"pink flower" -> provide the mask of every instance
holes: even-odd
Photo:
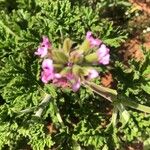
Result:
[[[93,79],[99,76],[99,73],[94,69],[89,69],[89,72],[87,80],[88,78],[88,80]]]
[[[54,76],[54,78],[59,79],[63,76],[62,75],[58,73],[55,73]]]
[[[66,78],[62,77],[60,78],[54,78],[53,80],[53,84],[54,84],[58,87],[60,87],[64,88],[69,87],[69,84]]]
[[[97,52],[98,56],[98,62],[101,64],[105,65],[109,64],[110,58],[109,50],[110,51],[106,46],[107,45],[102,44],[98,50]]]
[[[48,52],[48,49],[51,48],[51,44],[48,39],[47,37],[43,36],[43,40],[41,44],[40,42],[40,45],[35,53],[35,55],[38,55],[42,58],[46,56]]]
[[[76,80],[74,84],[72,84],[72,90],[75,92],[77,92],[79,89],[81,85],[81,83],[80,78]]]
[[[70,86],[71,86],[73,91],[76,92],[78,91],[81,85],[81,83],[80,78],[76,79],[78,78],[74,78],[76,77],[70,72],[66,74],[65,77],[66,78],[68,85],[70,82]]]
[[[86,35],[86,39],[90,42],[91,48],[96,47],[94,46],[98,46],[103,42],[101,40],[97,39],[96,39],[92,36],[92,32],[88,31]]]
[[[47,83],[54,78],[54,72],[53,61],[50,59],[45,59],[42,64],[42,68],[43,70],[41,74],[41,79],[43,83]]]
[[[72,73],[68,73],[64,76],[68,79],[66,80],[73,80],[74,79],[74,75]]]
[[[42,69],[45,70],[45,69],[52,70],[53,72],[54,68],[53,65],[53,61],[50,59],[44,59],[42,63]]]
[[[42,48],[43,47],[51,48],[51,43],[49,41],[48,37],[44,36],[43,37],[43,42],[41,44]]]
[[[44,47],[39,47],[35,53],[33,54],[38,55],[42,58],[46,56],[48,52],[48,49]]]

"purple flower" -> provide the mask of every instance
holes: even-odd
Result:
[[[88,80],[93,79],[99,76],[99,73],[94,69],[89,69],[89,72],[87,80],[88,78]]]
[[[47,83],[54,78],[54,72],[53,61],[50,59],[45,59],[42,64],[42,68],[43,70],[41,74],[41,79],[43,83]]]
[[[98,62],[101,64],[105,65],[109,64],[110,58],[109,50],[110,52],[109,48],[106,47],[106,45],[102,44],[98,50],[97,52],[98,56]]]
[[[51,44],[48,39],[47,37],[43,36],[43,40],[41,44],[40,42],[40,45],[35,53],[35,55],[37,55],[41,57],[42,58],[46,56],[48,52],[48,49],[51,48]]]
[[[88,31],[86,35],[86,38],[90,43],[91,48],[96,47],[94,46],[98,46],[103,42],[101,41],[102,40],[96,39],[92,36],[92,32]]]

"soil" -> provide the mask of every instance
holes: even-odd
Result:
[[[123,59],[125,62],[130,59],[133,58],[134,58],[138,61],[142,60],[143,58],[143,53],[141,49],[142,44],[147,50],[150,49],[150,31],[146,33],[143,33],[143,29],[144,31],[146,27],[149,27],[150,29],[150,0],[129,0],[134,8],[139,12],[139,16],[137,16],[131,19],[128,23],[129,28],[132,28],[132,30],[130,34],[130,38],[121,46],[120,52],[123,57]],[[113,87],[114,81],[111,73],[107,73],[101,77],[101,84],[106,87]]]

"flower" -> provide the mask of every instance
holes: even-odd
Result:
[[[42,64],[42,68],[43,70],[41,74],[41,79],[43,83],[47,83],[54,78],[54,72],[53,61],[50,59],[45,59]]]
[[[88,80],[93,79],[99,76],[99,73],[94,69],[89,69],[88,72],[88,79],[87,77]]]
[[[98,50],[97,52],[98,56],[98,62],[101,64],[105,65],[109,64],[110,58],[109,50],[110,52],[109,48],[106,47],[106,45],[102,44]]]
[[[62,87],[66,87],[67,84],[69,88],[70,86],[74,92],[77,92],[79,89],[81,85],[81,83],[80,78],[75,77],[71,72],[68,72],[68,73],[64,75],[64,77],[63,82],[60,81],[62,85],[60,86]]]
[[[86,35],[86,38],[90,43],[91,48],[96,47],[94,46],[98,46],[103,42],[101,41],[102,40],[96,39],[92,36],[92,32],[88,31]]]
[[[72,85],[72,90],[75,92],[77,92],[79,89],[81,85],[81,83],[80,78],[76,80],[75,81]]]
[[[54,83],[57,87],[61,87],[64,88],[69,87],[69,84],[66,78],[64,77],[60,77],[62,78],[54,78],[53,81],[53,85]]]
[[[51,44],[48,39],[47,37],[43,36],[43,40],[41,44],[40,42],[40,45],[37,50],[37,51],[33,54],[38,55],[42,58],[46,56],[48,52],[48,49],[51,48]]]
[[[46,36],[43,36],[42,39],[43,39],[40,45],[35,53],[35,55],[39,55],[42,59],[44,56],[44,59],[42,63],[42,66],[41,79],[44,84],[51,82],[53,84],[58,87],[67,88],[67,87],[71,89],[75,92],[77,92],[81,86],[85,79],[86,80],[90,80],[95,78],[99,76],[99,73],[91,66],[90,68],[90,63],[94,65],[100,64],[107,65],[109,62],[110,56],[109,51],[110,51],[102,41],[98,39],[93,37],[92,32],[88,31],[86,35],[86,39],[83,43],[79,49],[76,47],[69,53],[66,55],[62,52],[64,51],[59,51],[59,48],[56,52],[55,48],[54,50],[51,49],[52,51],[51,55],[48,54],[48,51],[51,47],[51,44]],[[91,48],[95,48],[93,49],[97,51],[91,51]],[[82,54],[85,48],[86,53]],[[62,61],[57,60],[60,58],[61,60]]]
[[[43,42],[41,44],[42,48],[43,47],[51,48],[51,43],[49,41],[48,37],[44,36],[43,37]]]

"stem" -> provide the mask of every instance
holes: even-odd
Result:
[[[92,82],[91,82],[84,80],[83,85],[84,85],[88,87],[93,90],[93,91],[101,96],[111,102],[117,99],[117,94],[116,90],[111,89],[109,88],[103,87]]]
[[[126,99],[126,97],[121,98],[123,99],[118,99],[117,96],[118,95],[116,90],[115,90],[108,88],[103,87],[92,82],[91,82],[84,80],[83,84],[82,82],[83,85],[88,87],[93,90],[93,91],[101,96],[111,102],[115,102],[124,104],[124,105],[135,109],[138,110],[148,113],[150,113],[150,107],[134,102],[129,98],[129,100]]]
[[[44,98],[40,104],[39,107],[40,108],[36,111],[34,116],[39,117],[40,118],[42,114],[42,113],[44,110],[44,109],[47,105],[50,100],[51,96],[48,94],[46,94]]]
[[[62,119],[60,114],[59,111],[59,110],[56,103],[53,101],[55,100],[52,101],[55,112],[57,117],[58,121],[62,126],[63,128],[65,126]]]
[[[117,110],[116,106],[114,106],[112,114],[111,123],[114,127],[115,127],[117,123],[117,119],[118,109]]]
[[[121,103],[126,106],[133,108],[137,110],[142,111],[146,113],[150,113],[150,107],[140,104],[137,103],[129,100],[121,100]]]
[[[34,111],[35,109],[38,109],[36,112],[38,116],[40,115],[40,117],[43,111],[41,110],[44,109],[47,104],[50,101],[50,96],[47,94],[46,95],[42,101],[38,106],[34,106],[35,107],[27,108],[27,109],[22,110],[19,112],[21,115],[22,113],[28,113]],[[39,111],[39,113],[37,113]],[[41,113],[41,114],[38,114]],[[38,108],[39,108],[39,109]]]
[[[52,101],[54,109],[56,113],[57,118],[62,127],[65,127],[64,123],[59,112],[59,110],[56,103],[53,101],[55,100]],[[81,150],[81,148],[79,144],[78,145],[77,141],[73,140],[73,149],[76,150]]]
[[[27,113],[34,111],[35,107],[31,107],[33,108],[29,108],[22,110],[19,112],[20,114]]]

